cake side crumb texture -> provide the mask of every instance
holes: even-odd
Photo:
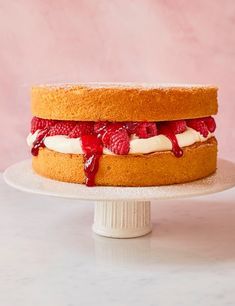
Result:
[[[31,106],[33,115],[41,118],[63,120],[98,121],[162,121],[204,117],[216,114],[218,109],[217,100],[217,87],[209,85],[158,84],[108,83],[90,83],[86,84],[78,84],[48,85],[41,85],[32,87],[31,94]]]

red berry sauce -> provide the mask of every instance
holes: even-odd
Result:
[[[85,136],[81,136],[81,141],[82,147],[84,154],[84,170],[86,178],[86,185],[89,186],[94,186],[95,184],[95,177],[99,167],[99,160],[103,152],[103,146],[100,139],[93,135],[83,135]]]
[[[172,151],[176,158],[182,157],[183,153],[183,151],[179,146],[176,136],[172,130],[167,124],[163,123],[161,123],[159,129],[159,134],[163,134],[164,135],[171,141],[172,145]]]
[[[40,147],[42,148],[45,147],[44,140],[47,135],[49,131],[49,129],[47,128],[42,130],[38,133],[36,140],[33,143],[32,150],[31,148],[31,152],[33,156],[37,156],[39,151]]]

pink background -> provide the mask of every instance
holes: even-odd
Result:
[[[235,160],[235,109],[234,105],[235,87],[235,0],[200,0],[194,1],[184,0],[79,0],[75,1],[59,0],[42,1],[36,0],[26,0],[10,1],[0,0],[0,139],[0,170],[15,162],[30,156],[25,141],[30,122],[29,93],[30,86],[35,83],[90,81],[128,81],[153,82],[210,83],[219,85],[219,99],[220,107],[217,119],[218,128],[217,133],[220,144],[220,156]]]

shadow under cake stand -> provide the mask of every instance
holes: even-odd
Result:
[[[229,161],[219,159],[216,173],[206,178],[189,183],[157,187],[88,187],[84,185],[60,182],[42,177],[36,174],[31,167],[31,160],[26,160],[15,164],[9,167],[4,173],[4,178],[7,184],[22,191],[38,194],[60,197],[95,201],[95,210],[93,227],[93,231],[97,234],[108,237],[119,238],[131,238],[145,235],[151,231],[151,200],[158,200],[182,198],[214,193],[231,188],[235,185],[235,164]]]

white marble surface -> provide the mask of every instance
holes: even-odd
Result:
[[[152,234],[141,238],[126,240],[118,240],[100,237],[91,232],[93,213],[93,203],[74,200],[59,199],[24,193],[8,187],[0,177],[0,306],[84,306],[88,305],[143,306],[173,306],[220,306],[235,305],[235,188],[215,195],[175,201],[160,201],[152,204],[152,215],[154,226]]]

